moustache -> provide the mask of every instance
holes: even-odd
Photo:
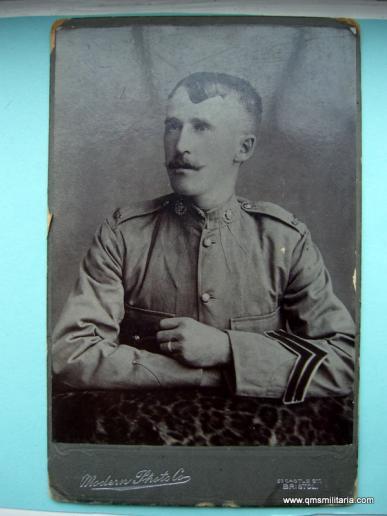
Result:
[[[175,170],[178,169],[188,169],[196,171],[198,171],[203,167],[198,164],[190,161],[186,159],[182,156],[175,156],[172,160],[167,163],[168,170],[169,169]]]

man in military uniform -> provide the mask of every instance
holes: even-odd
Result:
[[[117,211],[101,225],[81,266],[79,278],[53,333],[53,370],[60,383],[68,388],[93,389],[181,388],[201,386],[226,387],[235,395],[260,397],[281,397],[286,404],[301,401],[307,396],[345,395],[351,392],[353,383],[354,324],[347,310],[333,293],[329,275],[306,227],[285,210],[271,203],[246,201],[235,197],[235,186],[240,166],[253,155],[261,113],[261,98],[247,81],[226,74],[196,73],[183,79],[169,95],[164,137],[166,165],[173,193],[162,198],[138,203]]]

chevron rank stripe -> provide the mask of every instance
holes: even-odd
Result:
[[[314,373],[325,358],[327,353],[309,341],[288,333],[282,330],[270,331],[264,334],[275,340],[292,352],[297,355],[297,359],[290,376],[288,384],[282,401],[287,404],[303,402],[305,398],[307,390]]]
[[[308,388],[311,380],[315,372],[321,363],[326,358],[327,353],[312,343],[299,337],[287,334],[284,331],[280,330],[281,335],[283,339],[287,339],[288,344],[290,343],[298,345],[307,349],[311,354],[311,355],[300,377],[299,378],[295,394],[295,402],[304,400]]]
[[[290,351],[298,356],[290,376],[286,391],[284,392],[283,402],[289,404],[303,401],[303,397],[297,396],[297,388],[302,377],[306,367],[312,356],[310,352],[304,348],[287,340],[286,337],[277,334],[277,332],[269,332],[269,336],[279,342]]]

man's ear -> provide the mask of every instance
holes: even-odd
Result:
[[[250,158],[254,152],[256,143],[256,136],[253,134],[247,134],[249,135],[244,135],[240,137],[239,147],[234,159],[234,163],[242,163]]]

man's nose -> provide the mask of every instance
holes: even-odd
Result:
[[[191,152],[191,147],[192,141],[191,137],[189,133],[189,129],[187,126],[183,126],[180,131],[177,141],[176,146],[176,150],[180,153],[182,154]]]

